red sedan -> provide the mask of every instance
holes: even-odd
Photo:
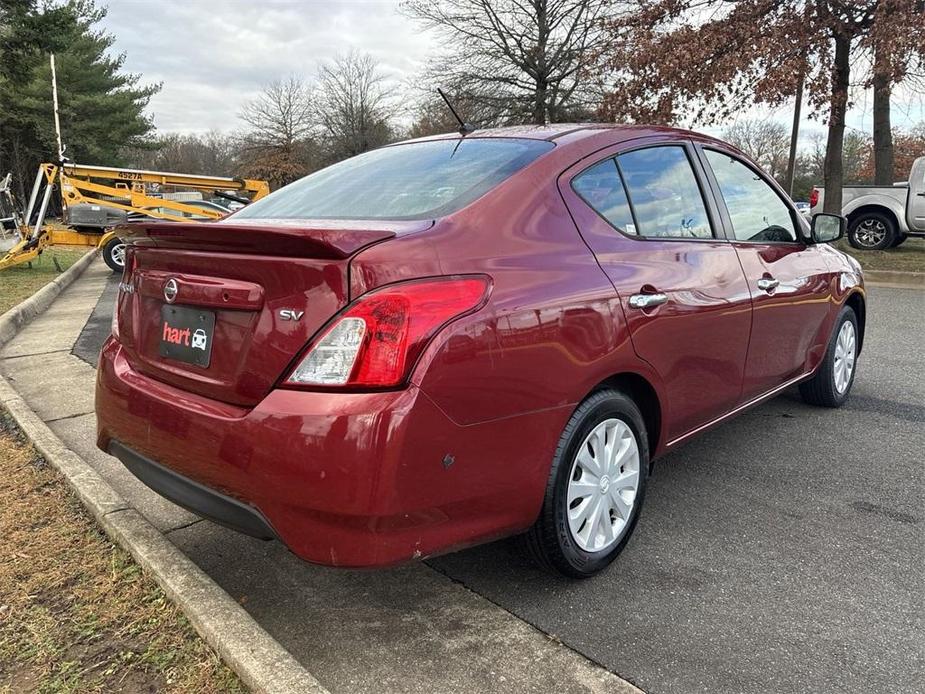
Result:
[[[97,384],[98,444],[159,493],[200,515],[259,537],[279,539],[306,561],[349,567],[389,565],[519,533],[542,564],[571,576],[586,577],[607,566],[627,543],[640,514],[652,461],[688,438],[795,384],[812,404],[837,408],[849,396],[864,335],[865,295],[860,266],[826,244],[843,234],[843,218],[818,214],[810,226],[775,182],[730,145],[692,132],[652,127],[574,125],[493,130],[431,138],[383,147],[317,172],[212,225],[141,223],[133,229],[111,337],[102,349]]]

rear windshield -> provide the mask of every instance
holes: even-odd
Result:
[[[343,161],[307,176],[242,209],[233,216],[234,221],[247,218],[276,219],[426,219],[451,213],[470,203],[553,147],[551,142],[533,139],[481,139],[424,141],[381,148]]]

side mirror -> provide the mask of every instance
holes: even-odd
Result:
[[[839,239],[845,234],[846,218],[840,215],[825,213],[819,213],[813,216],[811,224],[811,234],[813,243],[830,243]]]

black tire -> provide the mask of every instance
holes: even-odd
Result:
[[[907,233],[898,233],[894,239],[891,247],[897,247],[901,245],[909,238]]]
[[[107,266],[114,272],[122,274],[124,267],[124,242],[116,236],[105,244],[101,251],[103,259]],[[119,252],[120,248],[122,251],[121,255]]]
[[[877,212],[865,212],[852,219],[848,226],[847,236],[849,244],[855,249],[864,250],[883,250],[889,248],[893,245],[898,233],[895,222],[889,215]]]
[[[574,412],[561,435],[552,463],[542,510],[535,524],[524,536],[524,543],[528,552],[541,567],[575,578],[588,578],[606,568],[621,552],[632,534],[639,517],[644,499],[649,468],[649,446],[643,418],[636,404],[628,397],[619,391],[608,389],[593,393]],[[616,543],[600,551],[587,552],[578,545],[569,526],[567,501],[569,479],[578,451],[594,428],[607,419],[618,419],[627,425],[635,437],[639,455],[639,475],[636,493],[629,516]]]
[[[857,318],[852,308],[848,306],[843,306],[835,323],[823,361],[814,376],[810,379],[800,384],[799,391],[804,401],[811,405],[834,408],[841,407],[847,400],[857,372],[857,349],[859,338]],[[836,348],[840,333],[846,321],[852,325],[854,333],[854,359],[850,376],[844,390],[840,392],[836,386],[835,374]]]

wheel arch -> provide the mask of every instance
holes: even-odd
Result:
[[[881,214],[887,217],[893,222],[896,233],[902,232],[902,225],[896,211],[885,205],[874,203],[870,203],[861,205],[846,214],[849,226],[859,217],[867,213],[876,213]]]
[[[861,352],[863,347],[866,324],[866,301],[863,295],[860,291],[853,291],[846,299],[844,303],[854,311],[858,325],[858,356]]]
[[[109,231],[105,231],[102,235],[97,243],[97,247],[102,250],[109,241],[113,238],[118,237],[117,231],[110,229]]]
[[[600,382],[590,393],[604,389],[611,388],[621,391],[630,397],[638,406],[643,417],[649,442],[650,459],[654,457],[655,453],[659,450],[663,419],[663,409],[657,392],[648,379],[636,372],[622,372],[611,376]]]

